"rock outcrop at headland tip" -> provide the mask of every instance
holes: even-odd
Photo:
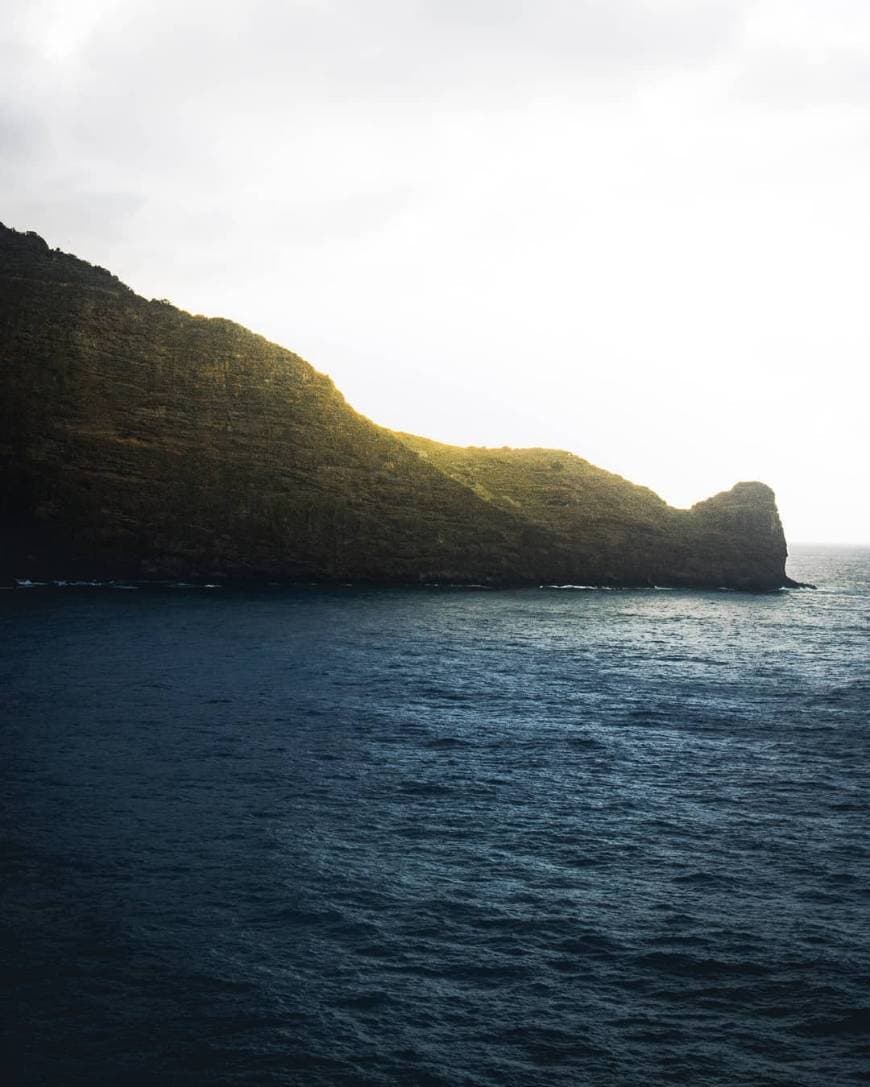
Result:
[[[0,577],[87,576],[226,578],[400,583],[573,584],[701,586],[767,590],[791,584],[785,573],[786,546],[772,491],[762,483],[743,483],[688,510],[671,509],[655,494],[570,454],[554,450],[462,449],[380,428],[351,409],[331,381],[299,357],[226,320],[192,317],[169,304],[140,298],[108,272],[50,248],[40,237],[0,228]]]

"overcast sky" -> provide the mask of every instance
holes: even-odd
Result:
[[[300,353],[333,377],[352,405],[380,423],[460,444],[539,445],[569,449],[687,506],[742,479],[763,479],[776,489],[787,534],[793,540],[870,541],[868,403],[870,344],[870,5],[866,0],[150,0],[5,0],[0,25],[0,220],[113,271],[138,291],[202,314],[229,316]]]

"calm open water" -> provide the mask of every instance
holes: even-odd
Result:
[[[760,595],[684,591],[260,590],[32,588],[0,592],[0,801],[2,808],[3,1083],[19,1085],[468,1085],[566,1087],[668,1084],[821,1087],[870,1082],[870,667],[870,550],[803,548],[790,561],[790,574],[820,588]]]

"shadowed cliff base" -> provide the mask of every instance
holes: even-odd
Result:
[[[458,448],[379,427],[353,410],[328,378],[294,354],[227,320],[191,316],[166,302],[140,298],[108,272],[50,248],[39,236],[0,227],[0,534],[0,577],[92,577],[228,579],[525,585],[548,583],[624,586],[722,587],[761,591],[796,585],[785,575],[786,545],[772,490],[760,482],[744,482],[687,510],[672,509],[650,491],[561,450]]]

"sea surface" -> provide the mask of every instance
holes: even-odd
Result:
[[[3,980],[3,1085],[200,1085],[622,1087],[657,1085],[827,1087],[870,1082],[870,549],[795,547],[788,571],[819,588],[755,595],[734,592],[422,589],[31,586],[0,592],[0,946]]]

